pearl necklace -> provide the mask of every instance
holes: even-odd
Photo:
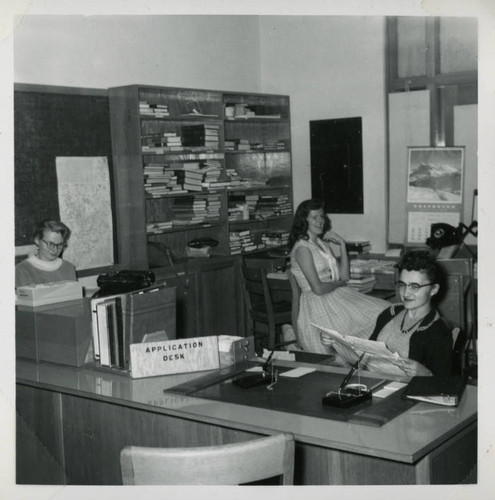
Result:
[[[410,333],[415,327],[421,323],[426,316],[426,315],[422,317],[416,322],[413,325],[406,329],[404,327],[405,321],[407,314],[407,309],[403,317],[400,328],[401,333],[406,334]]]

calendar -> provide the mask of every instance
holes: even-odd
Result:
[[[407,243],[424,244],[431,233],[431,224],[440,222],[449,224],[455,227],[457,227],[460,221],[460,214],[458,211],[454,212],[432,212],[412,211],[408,213],[408,226]]]

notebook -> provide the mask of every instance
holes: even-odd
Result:
[[[466,377],[455,375],[457,376],[443,377],[417,376],[412,378],[402,395],[405,398],[447,406],[458,406],[466,385]]]

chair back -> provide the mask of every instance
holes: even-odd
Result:
[[[474,328],[474,298],[473,275],[473,267],[472,260],[467,258],[461,259],[438,259],[437,261],[444,273],[445,277],[444,290],[441,290],[441,297],[438,307],[440,314],[454,327],[458,327],[465,332],[468,336],[472,335]]]
[[[291,313],[292,325],[297,341],[299,339],[298,334],[297,326],[297,322],[299,314],[299,304],[300,300],[301,290],[293,273],[289,268],[286,272],[289,279],[290,284],[292,293],[292,309]]]
[[[453,327],[453,372],[463,374],[467,364],[466,356],[470,341],[473,339],[475,328],[475,304],[473,278],[473,260],[468,258],[457,258],[453,259],[436,259],[445,274],[445,281],[442,296],[438,305],[438,309],[443,318]]]
[[[262,267],[252,268],[247,266],[243,260],[241,269],[242,271],[245,301],[247,310],[250,314],[260,308],[269,315],[273,316],[274,311],[270,292],[266,275],[266,269]]]
[[[129,446],[123,449],[120,456],[123,485],[156,485],[160,484],[179,485],[235,485],[248,483],[281,475],[283,485],[293,485],[294,469],[294,436],[289,432],[244,442],[224,445],[187,448],[156,448]]]

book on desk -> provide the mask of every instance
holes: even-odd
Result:
[[[404,391],[402,396],[407,399],[431,403],[444,406],[458,406],[466,386],[467,380],[465,376],[457,375],[455,376],[445,377],[417,376],[413,377]]]

